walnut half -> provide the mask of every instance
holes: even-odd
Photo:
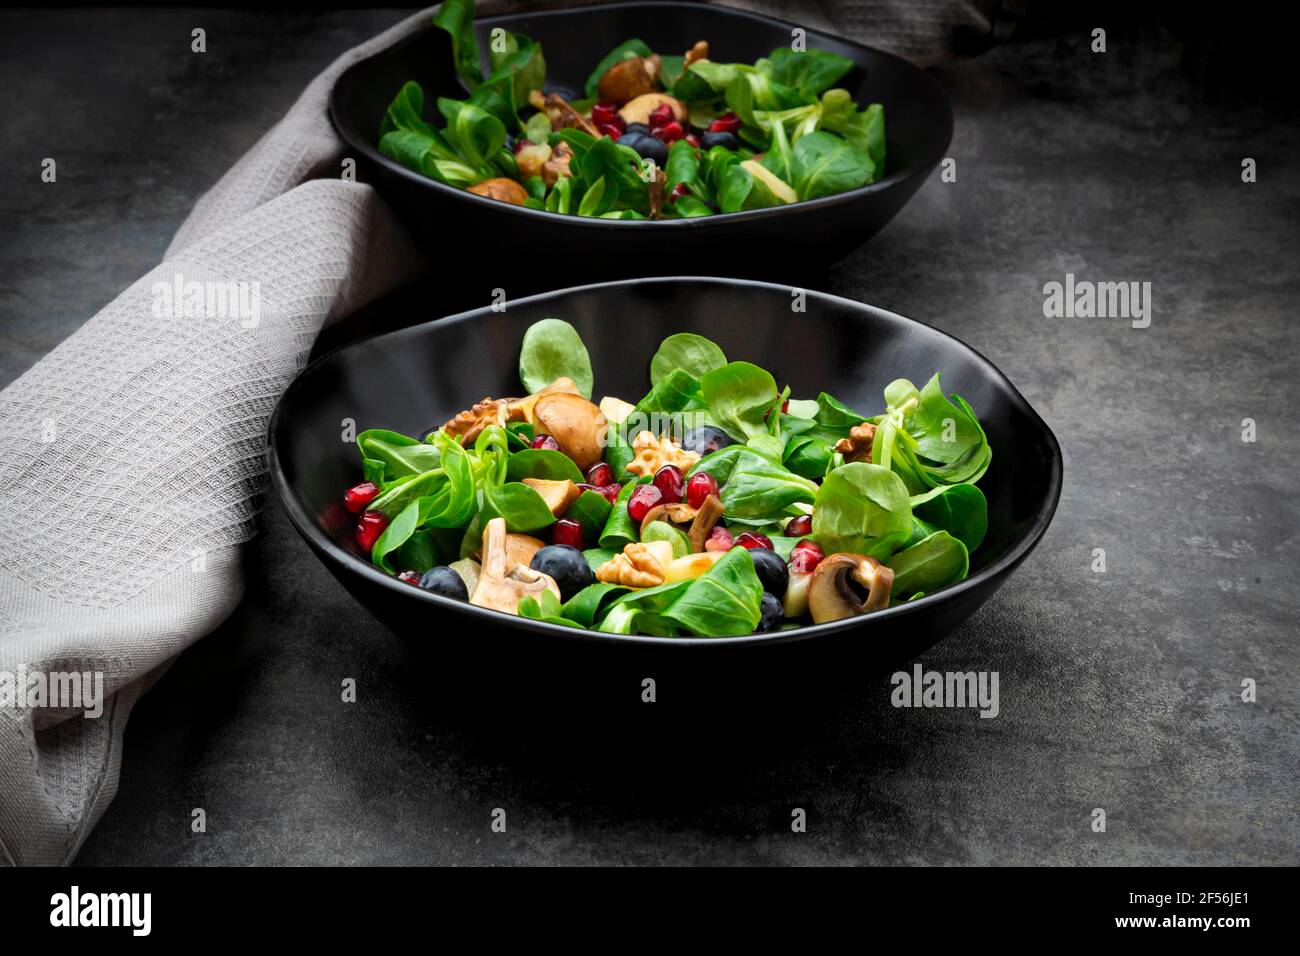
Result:
[[[698,461],[700,456],[696,453],[683,449],[669,437],[656,437],[651,431],[643,430],[634,438],[632,447],[636,458],[627,466],[627,471],[638,476],[654,476],[663,465],[672,464],[685,472]]]
[[[666,575],[665,565],[652,547],[644,543],[634,542],[628,544],[623,551],[597,569],[596,577],[599,582],[621,585],[636,588],[644,588],[653,587],[664,583]],[[665,542],[654,542],[660,544]]]
[[[442,429],[446,433],[456,437],[462,446],[470,446],[487,426],[494,424],[504,425],[508,418],[508,400],[496,400],[486,397],[468,409],[459,413],[445,424]]]
[[[871,451],[876,425],[868,421],[851,428],[849,437],[839,440],[834,447],[835,451],[842,454],[846,462],[871,462]]]

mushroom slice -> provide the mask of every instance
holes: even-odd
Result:
[[[714,494],[709,494],[694,516],[688,535],[693,552],[702,552],[706,550],[705,545],[713,528],[723,515],[724,507],[718,496]]]
[[[851,553],[839,552],[826,557],[816,568],[808,585],[808,606],[814,623],[825,623],[863,614],[884,608],[888,605],[894,574],[892,570],[871,557]],[[865,598],[854,584],[867,591]]]
[[[566,455],[584,472],[603,457],[607,434],[607,419],[598,407],[580,395],[561,392],[555,392],[539,396],[533,407],[533,417],[536,434],[552,436],[559,446],[559,450]]]
[[[524,478],[522,483],[535,489],[545,502],[553,515],[558,518],[564,514],[582,492],[571,479],[550,480],[546,479]]]
[[[689,110],[683,102],[666,93],[651,92],[640,95],[627,102],[619,111],[620,117],[627,123],[648,123],[651,112],[660,106],[667,105],[672,109],[676,121],[685,123],[689,116]]]
[[[532,90],[529,95],[530,104],[547,114],[555,130],[567,128],[576,128],[597,138],[601,135],[592,123],[570,105],[563,97],[556,93],[543,94],[538,90]]]
[[[692,521],[698,510],[686,503],[678,502],[656,505],[647,512],[640,525],[640,532],[643,537],[645,531],[651,523],[657,520],[666,522],[674,525]]]
[[[522,185],[514,180],[502,177],[496,177],[485,180],[469,187],[468,191],[477,195],[514,205],[523,206],[529,195]]]
[[[561,595],[557,584],[551,577],[511,559],[505,520],[501,517],[489,520],[484,532],[482,547],[483,558],[477,583],[470,599],[471,604],[517,615],[519,601],[524,597],[550,590],[558,600]]]
[[[576,384],[572,379],[566,376],[561,376],[551,383],[534,393],[523,398],[506,399],[508,416],[507,420],[511,422],[525,421],[530,424],[534,423],[533,413],[536,402],[542,395],[558,393],[580,394]]]
[[[606,396],[599,402],[599,408],[609,421],[620,423],[624,422],[635,410],[635,406],[616,397]]]
[[[620,107],[638,96],[656,91],[658,87],[657,79],[660,68],[660,58],[656,56],[645,58],[635,56],[613,63],[598,80],[598,100]]]

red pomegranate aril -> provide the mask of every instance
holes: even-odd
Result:
[[[656,472],[653,481],[654,486],[658,488],[662,496],[662,503],[678,503],[682,501],[685,489],[685,479],[680,469],[673,465],[665,465]]]
[[[366,511],[361,517],[356,527],[356,540],[359,546],[367,553],[371,551],[376,541],[388,526],[389,520],[382,512],[374,511]]]
[[[806,537],[812,533],[812,519],[811,515],[800,515],[790,520],[785,527],[785,536],[790,537]]]
[[[685,139],[691,146],[697,149],[701,148],[701,142],[699,138],[695,133],[691,132],[686,134]]]
[[[549,435],[542,435],[534,438],[530,444],[530,448],[537,449],[559,451],[559,446],[555,438]]]
[[[727,113],[711,121],[708,128],[708,132],[726,132],[735,133],[739,131],[742,125],[740,117],[733,113]]]
[[[620,138],[625,131],[625,127],[621,123],[599,123],[595,124],[598,132],[602,135],[616,140]]]
[[[359,514],[365,509],[366,505],[378,495],[380,490],[378,486],[372,482],[366,481],[348,489],[345,493],[343,500],[345,508],[353,514]]]
[[[712,475],[705,472],[698,472],[689,479],[686,488],[686,500],[689,505],[696,508],[701,508],[710,494],[715,495],[719,494],[719,486],[717,481]]]
[[[578,549],[583,549],[583,532],[581,524],[577,520],[569,518],[562,518],[555,522],[552,531],[553,543],[568,545]]]
[[[736,539],[736,544],[747,549],[760,549],[774,550],[773,542],[767,536],[753,532],[743,532]]]
[[[665,103],[657,107],[650,112],[648,118],[648,124],[651,128],[652,132],[668,124],[676,121],[675,114],[671,106]]]
[[[622,489],[621,483],[613,483],[598,489],[607,499],[611,504],[615,503]]]
[[[642,484],[637,487],[628,498],[627,504],[629,517],[638,525],[650,510],[662,502],[663,494],[655,484]]]
[[[789,563],[790,569],[797,573],[808,573],[815,569],[825,557],[825,553],[819,544],[806,538],[797,543],[791,551]]]
[[[397,579],[405,583],[418,587],[422,576],[419,571],[410,570],[406,570],[397,575]]]
[[[781,409],[782,414],[788,414],[789,410],[789,399],[787,399],[782,402]]]
[[[735,545],[735,540],[728,529],[720,525],[713,527],[704,545],[706,551],[728,551]]]
[[[597,124],[606,123],[610,123],[621,118],[618,113],[618,108],[615,104],[607,102],[598,102],[591,107],[591,116],[592,122]]]
[[[602,462],[598,462],[589,468],[586,474],[586,478],[591,484],[599,487],[603,487],[612,484],[614,480],[613,471],[609,464]]]
[[[670,194],[670,201],[675,201],[686,195],[690,195],[690,189],[686,183],[677,183],[674,187]]]
[[[684,130],[681,124],[675,121],[673,121],[657,128],[652,128],[651,135],[659,139],[666,144],[670,144],[683,138],[685,134]]]

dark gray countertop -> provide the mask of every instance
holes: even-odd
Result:
[[[927,669],[999,671],[1001,716],[983,721],[969,711],[893,709],[887,679],[864,679],[859,701],[755,739],[739,726],[625,750],[573,727],[514,733],[510,719],[480,725],[391,680],[403,650],[338,587],[272,504],[248,556],[249,592],[231,620],[184,655],[138,707],[129,728],[120,793],[79,857],[81,864],[266,863],[1296,863],[1297,767],[1297,407],[1295,305],[1300,299],[1300,135],[1295,124],[1222,89],[1169,34],[1144,30],[1092,56],[1082,35],[1017,44],[936,72],[955,102],[957,182],[931,180],[885,232],[821,279],[821,287],[939,325],[975,346],[1007,373],[1055,430],[1066,452],[1066,484],[1057,518],[1040,546],[1005,588],[964,627],[922,658]],[[0,245],[0,384],[10,381],[157,261],[194,199],[270,125],[333,55],[396,20],[397,12],[53,11],[0,14],[4,237]],[[1070,271],[1082,279],[1151,281],[1154,319],[1145,330],[1121,320],[1044,318],[1042,286]],[[365,692],[354,707],[337,702],[340,678],[354,675]],[[40,184],[40,160],[58,157],[58,187]],[[493,835],[488,816],[498,806],[509,812],[508,833]],[[790,833],[790,807],[808,809],[808,833]],[[189,30],[207,29],[209,53],[189,53]],[[206,808],[208,833],[190,834],[190,809]],[[1259,183],[1242,184],[1240,161],[1258,160]],[[1241,702],[1242,679],[1257,681],[1258,702]],[[1094,548],[1106,549],[1107,573],[1090,570]],[[1242,419],[1257,421],[1258,441],[1241,441]],[[1095,807],[1107,810],[1106,833],[1089,828]]]

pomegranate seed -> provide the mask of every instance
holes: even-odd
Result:
[[[534,438],[530,443],[530,447],[534,449],[540,449],[558,451],[559,447],[558,443],[555,438],[549,435],[542,435]]]
[[[617,124],[613,123],[599,123],[595,125],[599,134],[616,140],[622,136],[625,131],[625,127],[621,123]]]
[[[361,517],[356,527],[356,541],[364,552],[369,553],[373,548],[376,541],[388,526],[389,520],[382,512],[374,511],[366,511]]]
[[[705,472],[698,472],[688,480],[686,490],[687,503],[693,507],[698,508],[702,507],[709,495],[719,495],[719,486],[716,479],[712,475]]]
[[[781,408],[781,412],[784,414],[788,414],[789,410],[789,398],[783,401]]]
[[[662,496],[663,503],[676,503],[681,502],[684,494],[685,482],[684,477],[680,469],[673,465],[665,465],[658,470],[653,480],[654,486],[658,488]]]
[[[785,527],[785,536],[790,537],[806,537],[812,533],[812,520],[811,515],[800,515],[790,520]]]
[[[674,120],[657,128],[652,128],[651,134],[666,144],[670,144],[684,137],[685,133],[682,125]]]
[[[743,532],[736,539],[736,544],[747,549],[761,549],[774,550],[773,542],[766,536],[758,533],[750,532]]]
[[[792,550],[789,563],[791,570],[798,573],[812,572],[825,557],[825,553],[820,545],[809,539],[805,539],[796,544]]]
[[[578,483],[575,487],[582,493],[588,491],[593,491],[603,496],[604,493],[602,488],[593,484],[583,483]]]
[[[412,570],[406,570],[397,575],[398,580],[408,584],[413,585],[418,587],[422,576],[419,572]]]
[[[663,496],[659,488],[654,484],[644,484],[638,486],[632,493],[627,502],[629,516],[635,522],[639,524],[651,509],[661,503]]]
[[[652,132],[670,123],[675,122],[676,118],[671,106],[665,103],[657,107],[651,111],[648,117],[648,124],[651,128]]]
[[[737,133],[740,129],[742,125],[741,119],[734,113],[728,113],[713,120],[709,125],[708,130],[711,132],[724,132]]]
[[[598,102],[591,107],[591,116],[592,122],[597,124],[606,123],[610,123],[621,118],[618,113],[618,108],[615,104],[608,102]]]
[[[728,551],[735,545],[735,540],[727,528],[720,526],[714,526],[705,542],[705,551]]]
[[[691,132],[686,134],[685,139],[691,146],[697,149],[701,148],[701,142],[699,138],[695,133]]]
[[[614,480],[612,469],[607,463],[601,462],[597,462],[588,469],[586,476],[588,481],[593,485],[603,487],[612,484]]]
[[[532,141],[525,137],[522,137],[515,141],[513,148],[514,154],[518,155],[524,149],[533,144]]]
[[[581,525],[577,520],[569,518],[562,518],[553,525],[553,543],[558,544],[566,544],[578,549],[583,549],[583,533]]]
[[[354,514],[358,514],[363,511],[366,505],[378,495],[380,490],[377,485],[372,482],[366,481],[348,489],[345,493],[343,499],[345,509]]]
[[[675,201],[683,196],[690,195],[690,190],[686,183],[678,183],[673,189],[670,194],[670,201]]]
[[[613,483],[598,489],[610,502],[611,504],[615,503],[621,491],[622,487],[621,483]]]

